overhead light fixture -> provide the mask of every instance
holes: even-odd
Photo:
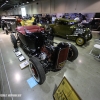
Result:
[[[4,4],[2,4],[0,8],[2,8],[5,4],[6,6],[6,1]]]
[[[30,3],[28,1],[25,3]]]
[[[8,0],[5,1],[8,2]]]
[[[24,5],[26,3],[21,3]]]
[[[36,0],[32,0],[34,1]]]

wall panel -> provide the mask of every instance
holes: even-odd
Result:
[[[61,13],[65,12],[65,9],[67,0],[54,0],[54,12],[59,13],[60,13],[63,12]]]
[[[66,4],[65,12],[67,13],[71,13],[76,12],[77,2],[79,0],[66,0],[65,4]]]
[[[28,14],[39,14],[44,13],[42,14],[47,13],[54,13],[52,14],[57,13],[89,13],[100,12],[99,8],[100,4],[100,0],[42,0],[40,1],[36,1],[32,3],[27,5],[26,8],[27,15]],[[14,12],[10,10],[11,12],[8,13],[11,14],[12,14],[12,12],[15,14],[21,14],[20,6],[18,9],[14,11]]]
[[[55,0],[50,0],[50,13],[55,13]]]
[[[17,10],[18,10],[18,14],[21,15],[21,7],[18,7]]]
[[[31,9],[32,14],[40,14],[41,12],[41,3],[40,1],[37,5],[37,2],[33,3],[32,2]]]
[[[29,4],[25,6],[26,10],[26,14],[31,14],[31,4]]]
[[[8,15],[8,12],[6,11],[0,11],[0,16],[4,15]]]
[[[18,13],[18,8],[14,8],[16,9],[13,9],[12,14],[17,15]]]
[[[46,0],[48,1],[41,1],[41,9],[42,13],[51,13],[50,10],[50,0]]]
[[[85,0],[78,0],[77,9],[76,7],[76,12],[89,13],[96,12],[100,12],[99,9],[100,4],[100,0],[87,0],[89,1]]]

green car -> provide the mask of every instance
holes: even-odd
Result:
[[[77,45],[81,46],[85,44],[85,43],[91,39],[92,39],[91,29],[90,31],[90,29],[85,27],[85,28],[81,26],[79,26],[77,22],[73,20],[68,20],[61,18],[57,19],[56,19],[54,24],[50,24],[49,27],[53,30],[51,31],[55,34],[54,35],[60,36],[64,38],[68,38],[67,39],[75,41]]]

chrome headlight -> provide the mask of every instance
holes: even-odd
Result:
[[[83,34],[84,32],[85,31],[81,28],[76,28],[75,34]]]
[[[82,30],[85,32],[87,30]]]
[[[80,30],[78,29],[80,28],[76,28],[76,31]]]
[[[86,34],[85,38],[89,37],[87,36]]]
[[[85,38],[88,39],[88,36],[86,34]]]
[[[91,36],[91,34],[88,35]]]

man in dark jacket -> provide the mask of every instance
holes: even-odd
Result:
[[[2,29],[3,31],[6,26],[7,28],[7,25],[5,21],[3,20],[2,19],[1,24]]]

